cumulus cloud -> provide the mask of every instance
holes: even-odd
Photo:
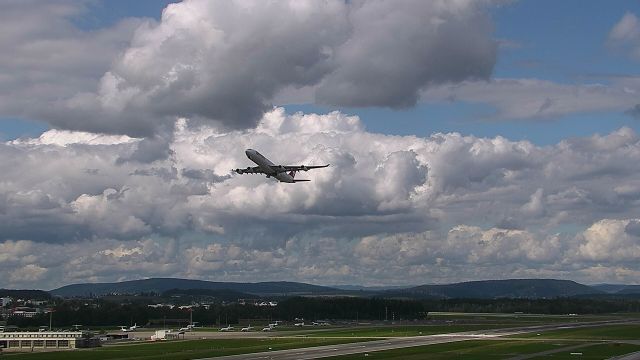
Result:
[[[403,1],[367,1],[355,2],[348,16],[354,32],[348,40],[336,48],[335,55],[337,69],[329,74],[319,85],[315,96],[320,102],[332,105],[406,107],[415,105],[418,99],[419,91],[429,85],[447,82],[455,82],[472,78],[489,78],[496,60],[497,42],[491,38],[492,26],[482,2],[460,1],[442,1],[428,2],[417,0]]]
[[[37,1],[9,1],[3,2],[0,14],[0,46],[3,50],[0,55],[0,117],[22,117],[47,121],[56,126],[72,129],[93,130],[91,126],[85,125],[76,118],[77,124],[69,123],[65,126],[67,119],[55,109],[60,106],[59,102],[71,98],[79,93],[95,90],[98,79],[108,70],[113,60],[128,44],[136,28],[144,22],[139,19],[124,19],[110,28],[87,31],[80,30],[74,24],[75,19],[88,11],[89,3],[84,1],[76,2],[57,0],[43,2]],[[91,123],[93,119],[89,118],[81,120]],[[104,124],[103,129],[108,129],[110,125]]]
[[[613,27],[610,31],[608,39],[609,44],[615,47],[621,47],[627,51],[631,57],[640,60],[640,22],[637,16],[633,13],[627,11],[623,16]]]
[[[526,79],[495,78],[488,81],[462,81],[458,83],[430,87],[421,92],[421,100],[427,102],[441,102],[460,101],[490,105],[496,111],[486,116],[503,120],[524,119],[536,118],[541,119],[552,119],[569,114],[599,111],[613,111],[622,112],[637,118],[639,113],[637,97],[640,90],[638,79],[633,76],[607,77],[604,82],[597,82],[569,84],[537,79]],[[636,60],[640,59],[640,22],[634,13],[628,11],[611,29],[607,38],[607,45],[612,49],[623,51]]]
[[[640,90],[638,79],[628,78],[609,79],[610,84],[562,84],[547,80],[531,79],[524,79],[496,78],[486,81],[465,81],[455,84],[446,84],[430,87],[424,90],[421,95],[421,100],[428,103],[459,101],[480,104],[488,104],[494,109],[493,113],[482,115],[488,118],[507,120],[515,120],[536,118],[541,119],[552,119],[574,113],[582,113],[600,111],[628,112],[633,115],[633,109],[638,102],[638,94]]]
[[[581,234],[580,238],[581,242],[579,248],[578,256],[589,260],[607,263],[621,263],[635,261],[640,254],[640,237],[638,233],[638,219],[627,219],[623,220],[603,219],[593,224]]]
[[[200,123],[190,127],[188,119],[179,120],[166,139],[169,155],[145,161],[131,160],[146,139],[50,129],[39,137],[0,143],[0,279],[0,286],[52,286],[79,281],[106,281],[165,275],[222,280],[298,280],[322,283],[406,283],[439,282],[509,276],[569,277],[578,280],[629,279],[639,270],[632,259],[638,240],[638,212],[640,205],[640,138],[632,129],[622,128],[609,134],[567,140],[546,147],[500,137],[480,138],[452,133],[426,137],[385,135],[366,132],[359,118],[338,112],[323,114],[287,114],[279,107],[265,114],[256,128],[247,130],[226,130]],[[230,169],[252,165],[242,150],[254,147],[278,164],[332,164],[329,168],[299,174],[313,181],[300,184],[281,184],[257,175],[232,175]],[[17,269],[24,269],[30,280],[12,276]]]
[[[419,90],[434,84],[489,77],[496,60],[496,43],[491,37],[492,30],[485,2],[457,1],[424,2],[411,0],[393,1],[215,1],[191,0],[167,5],[159,21],[148,19],[126,19],[112,27],[93,31],[85,31],[73,26],[73,18],[87,10],[83,4],[59,0],[36,6],[30,2],[11,2],[3,8],[1,31],[5,34],[0,45],[5,50],[0,58],[0,68],[5,75],[0,80],[0,99],[0,112],[5,116],[19,116],[45,120],[55,128],[146,136],[165,132],[178,117],[187,117],[233,129],[241,129],[255,126],[276,96],[287,90],[293,95],[299,89],[311,89],[321,103],[337,105],[405,107],[416,104]]]

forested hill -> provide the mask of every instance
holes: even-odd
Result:
[[[475,281],[441,285],[422,285],[403,289],[399,288],[387,290],[347,290],[296,282],[258,282],[254,283],[222,282],[168,278],[153,278],[149,279],[110,283],[76,284],[62,287],[51,291],[51,295],[66,297],[100,296],[108,294],[129,294],[152,293],[161,294],[171,289],[186,290],[226,290],[261,296],[329,295],[344,295],[368,297],[403,297],[440,299],[463,298],[489,299],[498,298],[525,298],[532,299],[595,295],[600,295],[608,293],[600,289],[568,280],[540,279],[518,279]],[[639,286],[628,286],[618,294],[639,292]]]
[[[327,294],[334,293],[339,290],[327,287],[295,282],[264,282],[250,283],[222,282],[169,278],[150,278],[152,279],[136,280],[112,283],[93,283],[69,285],[49,291],[52,295],[66,297],[97,296],[108,294],[120,294],[161,293],[174,289],[197,289],[220,290],[229,290],[252,294],[285,296],[292,295],[317,294]]]
[[[617,292],[617,294],[640,294],[640,285],[627,285],[622,289]]]
[[[4,289],[0,289],[0,297],[9,297],[17,299],[32,300],[46,300],[51,298],[51,296],[48,292],[41,290],[20,290]]]
[[[396,294],[403,294],[415,297],[440,298],[472,298],[481,299],[504,298],[549,298],[566,297],[578,295],[595,294],[603,293],[603,291],[581,284],[568,280],[540,279],[510,279],[508,280],[498,280],[476,281],[467,282],[443,285],[425,285],[409,288],[403,291],[395,291]]]

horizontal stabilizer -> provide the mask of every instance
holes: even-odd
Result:
[[[294,180],[294,182],[305,182],[310,181],[312,180],[304,179],[300,179],[298,180]]]

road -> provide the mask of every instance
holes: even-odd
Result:
[[[423,336],[393,338],[364,342],[284,350],[208,358],[204,358],[199,360],[266,360],[270,359],[287,360],[301,360],[322,358],[341,355],[345,355],[378,351],[462,341],[471,340],[495,340],[504,336],[515,335],[533,332],[586,327],[601,326],[626,323],[633,323],[637,321],[619,321],[615,320],[584,323],[569,323],[522,327],[514,328],[485,330]],[[624,358],[624,360],[640,360],[640,358]]]

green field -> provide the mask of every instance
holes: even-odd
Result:
[[[617,314],[587,315],[570,315],[566,314],[562,315],[540,314],[516,313],[469,313],[447,312],[430,312],[428,318],[434,320],[470,320],[486,322],[498,322],[502,324],[527,322],[532,323],[540,322],[547,323],[570,322],[577,322],[598,321],[616,319],[627,319],[630,317],[636,317],[639,315],[634,313],[621,315]]]
[[[538,336],[536,333],[511,336],[518,338],[538,338],[571,339],[600,340],[640,340],[640,325],[609,325],[611,326],[592,327],[573,329],[565,329],[542,332],[540,332]]]
[[[545,351],[561,350],[559,352],[532,358],[533,359],[576,359],[576,355],[570,355],[570,350],[562,351],[563,348],[581,343],[538,342],[530,341],[464,341],[466,342],[450,343],[433,345],[391,350],[362,354],[332,357],[326,359],[343,360],[367,359],[404,360],[420,360],[424,359],[437,360],[446,360],[450,359],[463,360],[487,360],[508,359],[519,355],[534,354]],[[620,355],[640,350],[640,345],[620,344],[593,344],[573,351],[584,353],[579,359],[605,359],[612,356]]]
[[[634,352],[640,351],[640,345],[612,343],[608,344],[596,344],[583,348],[572,351],[567,351],[531,358],[537,360],[549,359],[556,360],[571,359],[575,360],[577,358],[584,360],[594,360],[607,359],[611,357],[622,355]],[[571,352],[583,353],[580,356],[572,355]]]
[[[32,353],[3,353],[3,357],[13,360],[19,360],[23,359],[34,360],[82,360],[86,359],[99,360],[122,359],[150,360],[154,359],[171,360],[185,360],[205,357],[209,357],[276,350],[347,343],[355,341],[364,341],[365,339],[352,340],[340,339],[270,338],[263,339],[225,339],[174,341],[124,345],[119,346],[115,345],[92,349],[82,349],[71,351]]]
[[[503,359],[524,354],[530,354],[566,346],[566,344],[554,344],[547,342],[521,341],[466,341],[464,342],[448,343],[382,351],[368,353],[367,359],[390,359],[399,360],[403,359],[412,360],[425,359],[427,354],[429,359],[441,360],[448,359],[467,359],[471,360],[492,359]],[[353,355],[333,357],[328,359],[344,360],[359,359],[365,358],[365,354],[355,354]]]

